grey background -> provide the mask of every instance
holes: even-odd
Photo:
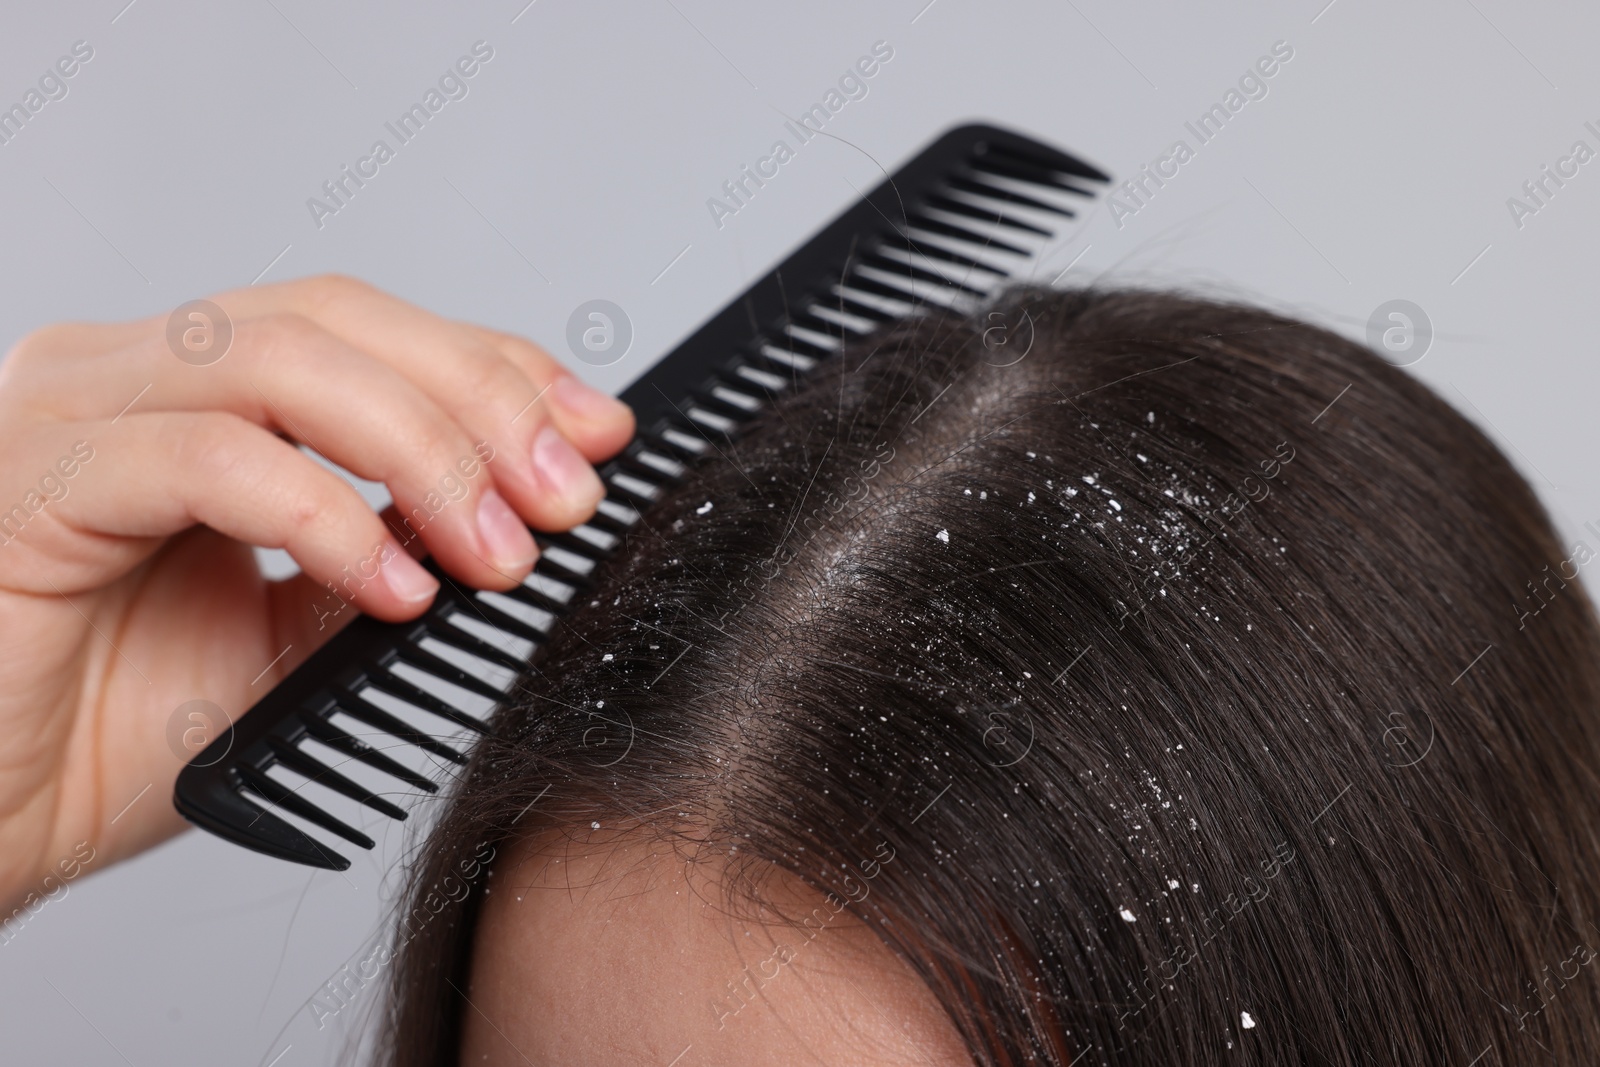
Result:
[[[1600,19],[1571,5],[1462,0],[1127,5],[1114,0],[811,2],[786,9],[711,0],[537,0],[436,4],[99,0],[9,7],[0,36],[0,104],[10,104],[79,39],[95,56],[0,154],[0,341],[61,319],[113,320],[155,314],[223,288],[326,271],[353,273],[433,310],[528,334],[569,360],[586,379],[615,391],[864,188],[958,119],[992,119],[1070,149],[1121,177],[1165,152],[1271,45],[1287,40],[1295,56],[1158,195],[1119,228],[1101,204],[1049,252],[1041,276],[1184,285],[1267,303],[1362,338],[1370,312],[1392,298],[1419,303],[1439,334],[1415,372],[1487,429],[1538,488],[1569,544],[1600,518],[1594,299],[1600,160],[1590,163],[1519,229],[1506,201],[1580,139],[1600,150],[1600,76],[1591,59]],[[382,825],[383,849],[344,875],[308,872],[190,833],[132,862],[81,878],[0,948],[0,1059],[27,1064],[305,1065],[340,1062],[360,1036],[375,985],[319,1031],[305,1003],[377,934],[406,836]],[[720,230],[704,203],[880,39],[895,55],[827,128],[841,139],[815,139]],[[480,38],[495,57],[338,215],[315,227],[305,203]],[[629,356],[609,368],[579,366],[562,350],[568,313],[594,297],[621,304],[636,329]]]

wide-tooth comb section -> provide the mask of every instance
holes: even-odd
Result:
[[[878,257],[893,259],[907,265],[914,265],[917,256],[940,262],[931,265],[930,273],[947,278],[952,275],[958,278],[971,277],[974,270],[1001,277],[1008,277],[1010,272],[988,262],[949,251],[935,244],[909,242],[904,247],[886,243],[878,252]],[[962,270],[950,270],[941,264],[949,264]]]
[[[986,142],[971,155],[978,162],[997,160],[1009,161],[1041,170],[1060,172],[1100,183],[1108,183],[1111,179],[1108,174],[1072,156],[1037,143],[1024,147],[998,139]]]
[[[347,690],[339,695],[338,710],[366,724],[416,746],[432,754],[455,764],[464,765],[467,761],[465,754],[451,747],[376,706],[352,692]],[[373,686],[381,691],[383,687]]]
[[[427,636],[461,648],[472,655],[513,672],[526,668],[526,660],[512,654],[502,647],[476,636],[472,632],[445,622],[430,622],[424,631]]]
[[[394,667],[403,665],[403,661],[395,661],[388,670],[379,673],[378,669],[373,668],[372,688],[389,694],[417,707],[479,734],[487,734],[488,730],[483,723],[440,696],[426,690],[396,671]],[[409,657],[413,654],[408,651],[404,654]]]
[[[975,171],[1036,185],[1052,188],[1082,196],[1092,196],[1093,192],[1082,183],[1066,181],[1057,170],[1035,164],[997,156],[980,158],[974,161],[972,165]]]
[[[859,288],[875,291],[910,303],[913,307],[932,306],[958,311],[984,295],[981,291],[952,287],[939,276],[913,270],[891,260],[884,260],[880,263],[860,263],[849,278],[850,284]]]
[[[982,234],[974,230],[944,222],[926,215],[914,215],[908,221],[908,228],[920,229],[946,237],[1020,256],[1025,256],[1029,254],[1027,250],[1016,245],[1005,242],[996,237]]]
[[[554,613],[544,608],[531,604],[511,591],[502,592],[482,591],[477,594],[477,610],[494,626],[538,644],[546,637],[556,618]]]
[[[753,385],[775,396],[787,391],[789,383],[785,377],[755,367],[748,364],[742,364],[735,372],[742,384]]]
[[[341,871],[350,868],[350,861],[327,847],[288,821],[244,798],[239,771],[230,767],[226,772],[206,776],[192,775],[176,801],[181,814],[197,825],[225,839],[239,843],[270,856],[322,869]]]
[[[1048,239],[1052,235],[1050,231],[1004,213],[985,209],[969,202],[942,195],[929,197],[925,202],[926,205],[955,214],[1020,231],[1035,234]]]
[[[1020,206],[1070,217],[1076,213],[1071,210],[1040,199],[1012,191],[998,184],[962,178],[955,178],[950,181],[951,188],[967,193]]]
[[[441,657],[413,643],[400,648],[389,665],[392,674],[396,662],[409,665],[491,701],[497,701],[504,697],[504,691]],[[462,710],[446,703],[454,714],[442,710],[438,713],[479,734],[487,735],[490,731],[481,720]]]
[[[862,267],[869,267],[915,281],[927,282],[973,296],[980,297],[986,295],[986,291],[953,279],[931,268],[909,263],[879,250],[862,257]],[[952,271],[951,275],[960,276],[960,271]]]
[[[439,786],[425,776],[394,760],[359,738],[340,729],[318,715],[303,713],[300,718],[308,734],[330,748],[427,793],[436,793]]]
[[[351,864],[295,821],[370,850],[373,838],[317,805],[312,795],[397,820],[407,817],[403,801],[440,792],[434,777],[453,772],[434,763],[432,776],[388,753],[412,749],[458,767],[470,761],[463,747],[490,732],[500,710],[518,699],[519,683],[569,609],[586,600],[604,560],[625,549],[625,538],[695,463],[721,456],[742,427],[838,352],[884,326],[936,310],[971,311],[1010,276],[1028,276],[1082,207],[1102,191],[1110,176],[1065,153],[999,128],[967,125],[945,134],[819,231],[656,363],[621,395],[635,412],[639,433],[624,451],[598,468],[608,492],[589,521],[565,534],[536,533],[541,559],[524,582],[506,591],[467,590],[425,559],[443,588],[422,618],[392,625],[361,615],[327,641],[181,771],[173,802],[187,819],[231,841],[282,859],[340,871]],[[385,796],[363,783],[376,773],[407,787]],[[304,792],[277,779],[273,772],[302,777]]]
[[[675,427],[670,427],[660,431],[659,436],[660,442],[675,450],[681,455],[690,458],[696,458],[709,452],[709,444],[701,437],[695,436]],[[610,501],[602,501],[603,506]]]
[[[366,849],[371,849],[375,843],[370,837],[329,814],[303,798],[294,790],[248,764],[238,767],[247,788],[285,810]]]
[[[773,363],[799,373],[807,373],[815,367],[816,357],[795,351],[794,349],[771,343],[764,343],[759,349],[760,355]]]
[[[280,762],[316,783],[340,793],[396,820],[404,820],[407,814],[404,810],[301,751],[294,744],[269,737],[268,742]]]

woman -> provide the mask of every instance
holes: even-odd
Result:
[[[1600,634],[1576,578],[1589,547],[1562,548],[1526,485],[1486,440],[1421,386],[1349,341],[1266,312],[1154,293],[1023,290],[971,321],[925,317],[834,361],[699,468],[643,522],[525,679],[495,741],[480,747],[417,863],[395,943],[388,1059],[392,1064],[834,1064],[1591,1063],[1600,1061],[1594,784]],[[502,589],[526,573],[533,551],[516,521],[555,530],[586,518],[599,492],[587,468],[631,433],[630,420],[521,341],[429,316],[351,282],[326,279],[217,297],[235,332],[227,359],[191,362],[168,348],[161,321],[44,331],[9,357],[0,386],[9,485],[28,513],[0,554],[10,646],[1,695],[0,889],[19,901],[84,840],[100,866],[172,833],[176,819],[158,802],[180,762],[166,735],[172,709],[199,696],[236,709],[315,645],[322,586],[388,536],[355,495],[273,433],[311,442],[343,466],[389,482],[403,513],[480,441],[505,458],[420,533],[462,580]],[[430,596],[392,550],[385,579],[353,590],[356,607],[385,618],[413,617]],[[262,583],[245,548],[222,535],[291,549],[307,573],[284,585]]]
[[[922,317],[840,358],[754,423],[651,513],[536,665],[496,740],[482,745],[412,874],[411,915],[397,948],[389,1062],[501,1064],[1285,1064],[1599,1063],[1600,827],[1594,814],[1600,633],[1574,576],[1589,548],[1563,549],[1529,488],[1485,437],[1418,383],[1351,341],[1264,311],[1157,293],[1021,290],[975,319]]]

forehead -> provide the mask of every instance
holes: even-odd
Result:
[[[729,898],[722,881],[728,865],[652,836],[586,836],[520,844],[497,858],[476,934],[461,1062],[479,1067],[579,1067],[834,1064],[862,1067],[969,1067],[970,1059],[931,995],[911,971],[859,920],[785,872],[762,880],[762,904]]]

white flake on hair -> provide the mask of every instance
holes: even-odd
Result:
[[[938,540],[948,544],[950,540],[949,534],[947,529],[942,529],[935,535]]]

